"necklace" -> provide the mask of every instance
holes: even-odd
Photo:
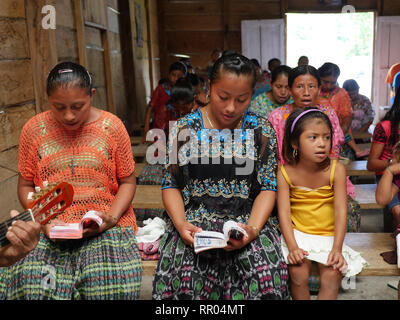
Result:
[[[206,117],[212,128],[212,129],[216,129],[215,128],[213,124],[208,115],[207,111],[204,108],[204,110]],[[240,121],[236,127],[235,128],[241,127],[243,120],[243,116],[244,118],[243,114],[242,117]]]

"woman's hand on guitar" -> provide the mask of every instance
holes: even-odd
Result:
[[[40,238],[40,234],[41,226],[39,223],[31,221],[27,222],[20,220],[15,220],[5,235],[10,242],[10,244],[0,249],[0,266],[9,266],[13,264],[27,255],[31,251],[35,248]],[[12,218],[19,214],[18,211],[12,210],[10,214]]]

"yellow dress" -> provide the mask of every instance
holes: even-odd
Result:
[[[294,186],[289,178],[284,166],[281,166],[281,171],[286,181],[290,187],[290,198],[291,216],[293,228],[306,233],[311,234],[327,236],[334,236],[334,202],[333,179],[337,160],[332,161],[330,176],[329,185],[320,187],[316,189],[312,189],[301,186]]]
[[[293,186],[284,166],[281,166],[281,170],[284,177],[290,188],[290,195],[291,217],[294,235],[298,247],[308,252],[307,259],[326,265],[328,257],[332,249],[334,240],[334,200],[333,181],[337,160],[332,160],[329,184],[316,189],[312,189],[302,186]],[[348,267],[342,274],[348,278],[359,273],[368,263],[362,258],[360,254],[343,243],[342,248],[342,254],[347,263]],[[281,236],[281,247],[286,263],[288,263],[287,258],[289,251],[283,235]]]

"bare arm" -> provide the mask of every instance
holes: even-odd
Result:
[[[367,169],[371,171],[379,172],[385,170],[388,164],[388,160],[380,160],[379,158],[381,155],[384,149],[384,144],[376,143],[372,143],[370,152],[367,163]]]
[[[390,203],[393,198],[399,191],[398,187],[392,183],[394,178],[393,174],[400,174],[400,163],[395,163],[394,159],[394,163],[387,168],[384,172],[377,186],[376,193],[376,200],[378,204],[382,205],[386,205]]]
[[[348,266],[342,254],[342,249],[344,238],[346,233],[347,219],[347,207],[346,176],[346,172],[345,168],[342,164],[338,162],[335,170],[334,181],[334,208],[335,212],[334,233],[334,240],[333,244],[332,249],[328,257],[327,264],[329,266],[333,266],[333,268],[342,271]]]
[[[193,236],[195,232],[200,232],[202,229],[195,226],[186,220],[183,198],[182,197],[181,190],[176,188],[167,188],[162,190],[162,196],[163,202],[168,214],[175,226],[185,244],[189,245],[193,245],[194,240]]]

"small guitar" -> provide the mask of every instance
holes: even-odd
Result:
[[[11,218],[4,222],[0,223],[0,248],[10,243],[5,236],[13,221],[17,220],[30,221],[36,221],[43,225],[55,217],[62,212],[72,204],[73,196],[74,193],[73,188],[70,184],[64,182],[60,183],[51,184],[42,189],[37,189],[37,193],[32,196],[32,201],[29,203],[28,208],[25,212],[21,213],[15,217]]]

